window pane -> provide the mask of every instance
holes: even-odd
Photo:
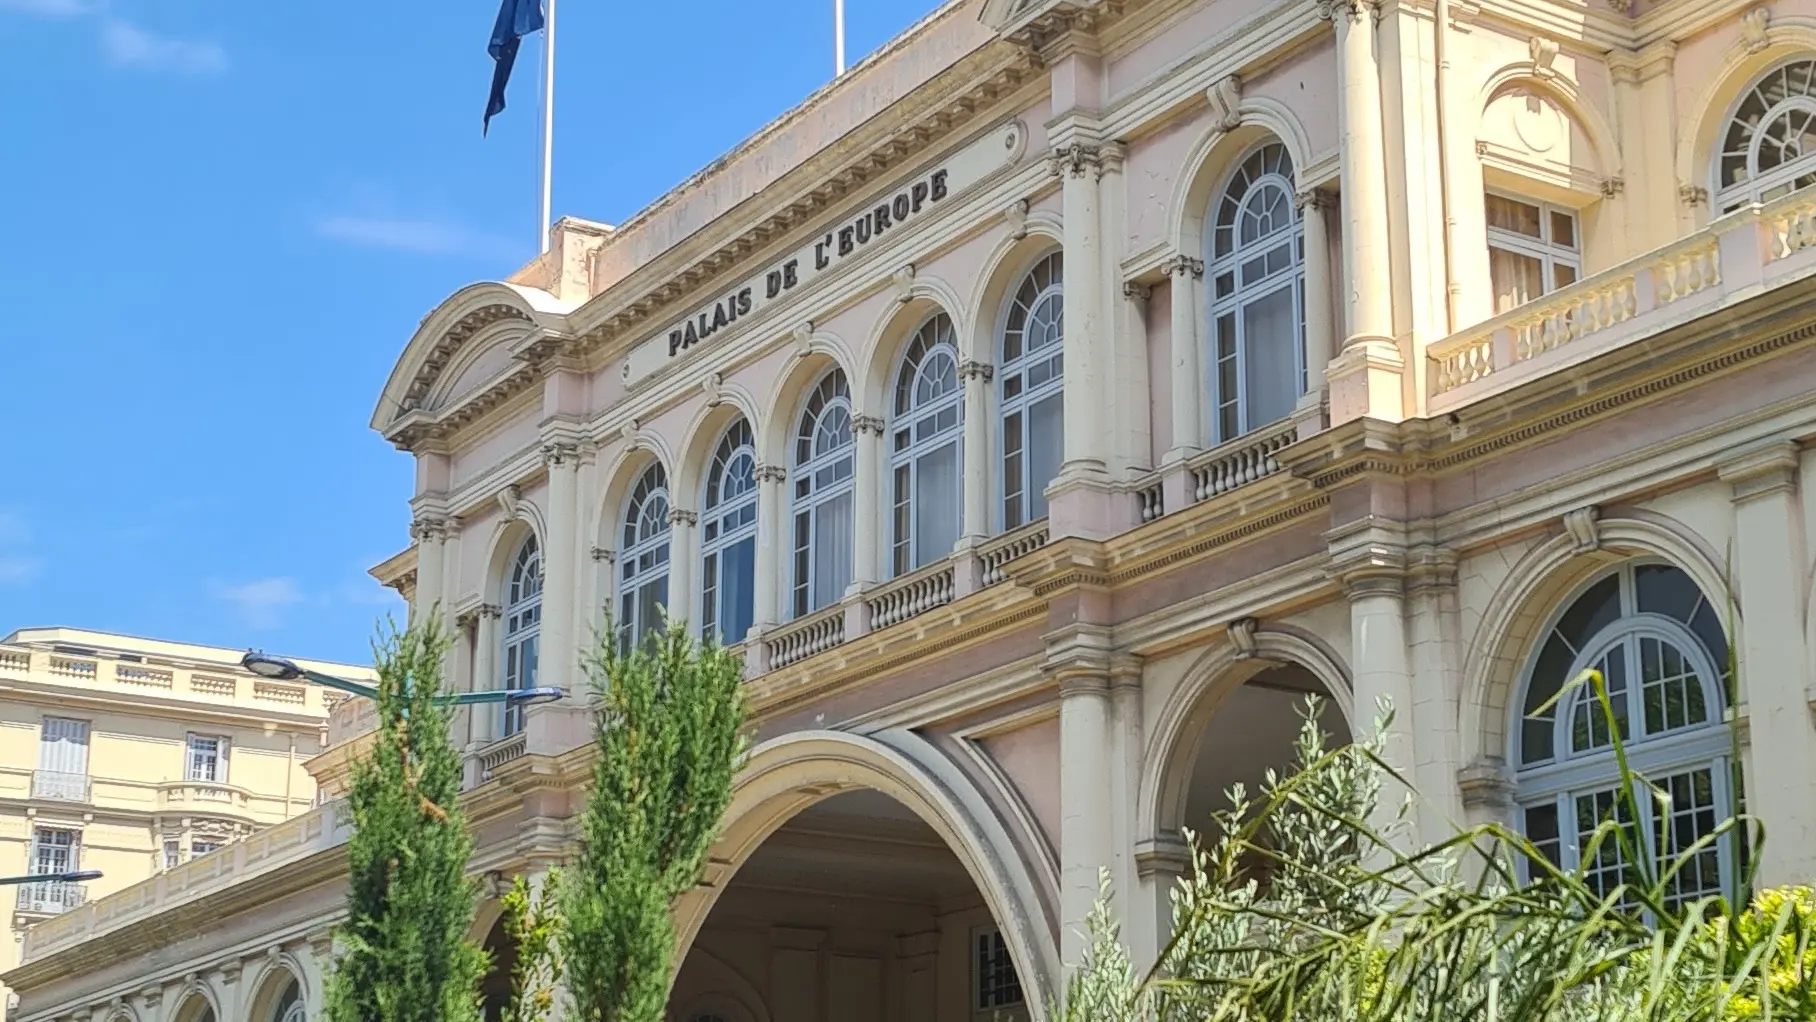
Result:
[[[851,579],[853,497],[849,492],[821,503],[814,511],[815,523],[813,546],[814,569],[810,610],[817,610],[837,602],[842,596]]]
[[[1558,246],[1568,248],[1575,248],[1577,243],[1576,238],[1576,219],[1571,214],[1555,210],[1550,213],[1551,231],[1551,243]]]
[[[1243,306],[1244,375],[1248,402],[1247,429],[1253,429],[1286,418],[1292,411],[1298,396],[1296,301],[1293,288],[1285,287]]]
[[[1057,393],[1031,406],[1029,410],[1029,492],[1027,497],[1029,522],[1048,516],[1048,507],[1044,489],[1058,476],[1063,457],[1063,393]]]
[[[959,444],[950,443],[920,457],[916,466],[913,516],[915,532],[914,567],[918,568],[948,556],[956,545],[959,531],[960,507]]]
[[[719,610],[721,643],[730,645],[743,641],[751,625],[754,610],[755,568],[755,537],[748,537],[727,547],[721,556],[723,562]]]
[[[1022,515],[1024,477],[1022,460],[1023,414],[1018,410],[1005,416],[1002,435],[1003,461],[1004,525],[1006,529],[1015,529],[1029,519]]]
[[[1558,813],[1556,803],[1549,801],[1541,804],[1524,807],[1524,834],[1553,865],[1562,865]]]
[[[1558,262],[1553,265],[1554,289],[1560,289],[1571,285],[1578,279],[1576,268],[1566,263]]]
[[[1668,807],[1653,801],[1654,835],[1658,845],[1660,877],[1675,864],[1680,868],[1667,884],[1667,904],[1676,907],[1687,901],[1721,893],[1719,842],[1712,842],[1687,855],[1696,842],[1713,833],[1718,822],[1712,769],[1704,767],[1664,778],[1658,785],[1669,797]]]
[[[1524,304],[1545,293],[1544,270],[1542,261],[1532,256],[1492,246],[1488,249],[1495,313],[1500,314]]]
[[[1541,239],[1541,225],[1540,208],[1536,205],[1499,195],[1487,194],[1485,206],[1488,227],[1517,233],[1536,239]]]

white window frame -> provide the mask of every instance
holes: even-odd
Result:
[[[1021,980],[1006,939],[998,927],[992,926],[972,928],[969,946],[970,1004],[973,1016],[987,1016],[1000,1012],[1015,1012],[1026,1007],[1026,989]],[[1002,955],[1016,984],[1016,999],[985,1004],[985,981],[983,960],[986,950],[993,956]]]
[[[656,621],[644,621],[638,612],[639,594],[648,587],[661,586],[663,598],[657,604],[666,608],[671,552],[671,508],[666,471],[660,461],[653,461],[639,476],[624,504],[621,533],[622,542],[616,565],[617,581],[615,592],[621,645],[628,650],[632,643],[665,625],[658,611]]]
[[[997,526],[1004,532],[1047,517],[1043,491],[1052,480],[1035,480],[1029,455],[1032,437],[1029,414],[1033,407],[1057,394],[1064,401],[1063,330],[1063,254],[1056,250],[1043,256],[1024,274],[1006,305],[998,342],[999,366],[996,376],[1001,430],[997,464],[1001,497],[996,510]],[[1057,336],[1036,345],[1037,338],[1029,328],[1037,313],[1051,311]],[[1051,371],[1047,378],[1029,387],[1028,374]],[[1016,340],[1017,354],[1012,359],[1008,353],[1012,336]],[[1011,456],[1019,458],[1014,470],[1008,465]],[[1012,456],[1010,449],[1011,441],[1019,445]],[[1033,514],[1037,497],[1041,514]]]
[[[831,587],[837,591],[821,592],[816,581],[822,548],[821,537],[822,512],[827,504],[845,496],[855,523],[855,492],[856,442],[854,415],[844,370],[833,368],[821,376],[804,398],[793,443],[791,478],[791,525],[790,538],[792,581],[789,599],[790,617],[801,617],[839,602],[849,581]],[[846,555],[848,565],[853,552],[848,548]]]
[[[501,648],[502,689],[506,691],[525,690],[536,686],[540,660],[540,629],[542,614],[544,576],[539,541],[531,534],[520,545],[505,583]],[[503,734],[510,737],[524,728],[524,706],[507,703],[503,710]]]
[[[961,532],[965,467],[963,459],[964,386],[957,372],[961,361],[955,326],[949,314],[941,311],[929,315],[912,333],[898,365],[892,397],[893,414],[886,440],[889,450],[891,509],[890,529],[892,578],[902,576],[950,555],[953,549],[926,550],[913,501],[925,460],[948,447],[954,448],[956,497],[952,511],[955,538]],[[946,388],[927,399],[920,395],[924,383]],[[941,417],[950,415],[950,421],[942,427],[938,424]],[[924,436],[916,436],[928,422],[932,424]]]
[[[1765,194],[1789,186],[1794,191],[1799,178],[1816,178],[1816,152],[1806,153],[1761,175],[1758,171],[1759,156],[1768,135],[1759,128],[1768,127],[1790,114],[1803,114],[1816,120],[1816,58],[1805,55],[1784,60],[1754,78],[1729,110],[1711,157],[1710,179],[1715,211],[1726,213],[1750,203],[1768,201]],[[1739,117],[1742,109],[1774,75],[1782,75],[1788,95],[1764,109],[1753,127]],[[1732,182],[1724,181],[1724,163],[1731,158],[1745,159],[1746,178]],[[1802,92],[1788,91],[1794,81],[1792,68],[1803,68]]]
[[[754,558],[759,498],[759,488],[756,477],[757,460],[752,429],[748,420],[740,416],[721,436],[708,469],[701,499],[701,634],[729,647],[745,640],[746,634],[724,635],[721,623],[732,615],[723,581],[725,552],[747,541],[752,551],[750,584],[745,587],[754,605],[742,608],[744,617],[754,620],[755,571]]]
[[[1562,619],[1588,591],[1614,574],[1619,577],[1619,617],[1596,631],[1576,654],[1564,676],[1566,682],[1600,663],[1612,648],[1620,647],[1628,659],[1625,690],[1609,693],[1611,703],[1626,714],[1627,734],[1623,741],[1631,771],[1656,783],[1697,770],[1710,770],[1715,822],[1735,814],[1733,749],[1725,720],[1724,668],[1691,629],[1671,616],[1639,610],[1636,570],[1657,562],[1635,561],[1602,573],[1574,590],[1547,623],[1522,675],[1519,698],[1513,705],[1506,761],[1516,764],[1516,801],[1524,830],[1528,811],[1554,808],[1557,821],[1557,862],[1565,870],[1578,868],[1582,851],[1576,825],[1576,800],[1615,790],[1620,773],[1610,743],[1579,751],[1572,749],[1571,722],[1576,708],[1596,698],[1587,685],[1557,701],[1550,722],[1526,719],[1524,710],[1542,649]],[[1637,655],[1644,639],[1668,641],[1695,671],[1701,686],[1705,720],[1700,723],[1654,731],[1646,729],[1644,674]],[[1650,862],[1660,863],[1654,799],[1641,783],[1636,783],[1632,801],[1643,817],[1636,831]],[[1552,729],[1551,758],[1528,765],[1524,761],[1522,727],[1547,726]],[[1732,892],[1737,868],[1729,840],[1715,842],[1721,892]]]
[[[1486,226],[1487,245],[1491,253],[1496,249],[1538,260],[1541,265],[1542,291],[1532,301],[1568,286],[1556,284],[1556,269],[1560,266],[1568,267],[1573,273],[1572,285],[1583,278],[1582,246],[1583,240],[1581,216],[1576,209],[1513,192],[1499,189],[1486,189],[1484,194],[1537,208],[1541,237],[1537,238],[1494,226]],[[1562,215],[1570,218],[1575,245],[1564,245],[1553,239],[1553,215]],[[1491,277],[1490,292],[1498,291]]]
[[[307,1016],[306,1009],[299,980],[293,976],[280,995],[273,1011],[272,1022],[305,1022]]]
[[[1205,278],[1208,307],[1205,393],[1209,402],[1207,429],[1211,445],[1226,443],[1272,423],[1253,421],[1253,400],[1248,392],[1248,363],[1252,346],[1262,340],[1249,338],[1243,312],[1248,306],[1290,287],[1293,298],[1294,336],[1291,340],[1295,395],[1302,396],[1306,392],[1305,339],[1305,264],[1303,220],[1294,200],[1296,170],[1283,143],[1273,138],[1252,147],[1239,158],[1216,192],[1205,217]],[[1259,194],[1276,189],[1283,195],[1292,225],[1244,244],[1240,239],[1241,219]],[[1290,244],[1289,265],[1244,281],[1245,264],[1273,254],[1283,244]],[[1231,355],[1221,357],[1220,318],[1230,316],[1232,335]],[[1226,360],[1232,367],[1234,394],[1224,394],[1221,369]],[[1219,255],[1220,230],[1231,231],[1229,250]],[[1233,427],[1225,427],[1223,409],[1233,405],[1235,420]],[[1239,180],[1245,183],[1241,197],[1233,200],[1229,195]],[[1226,208],[1235,216],[1231,225],[1221,225]],[[1251,164],[1259,157],[1259,173]]]
[[[189,848],[189,856],[191,860],[221,849],[226,845],[227,841],[201,840],[192,839]]]
[[[162,843],[162,861],[164,870],[173,869],[182,864],[182,841],[178,838],[163,838]]]
[[[29,852],[28,873],[33,876],[50,875],[78,870],[80,866],[81,832],[74,828],[38,826],[33,828]]]
[[[224,785],[229,783],[229,754],[230,742],[228,736],[193,733],[186,735],[184,777],[186,783]],[[203,752],[204,743],[212,743],[213,777],[201,776],[198,766],[200,762],[197,757]]]

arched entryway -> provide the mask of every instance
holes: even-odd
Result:
[[[679,915],[683,954],[670,1001],[672,1022],[972,1022],[974,1018],[1039,1019],[1057,969],[1053,938],[1028,910],[1033,888],[1002,828],[959,774],[922,740],[905,732],[870,738],[816,731],[759,746],[739,780],[723,837],[714,851],[706,883],[683,900]]]
[[[489,967],[481,985],[483,1018],[488,1022],[499,1022],[508,1006],[512,990],[512,975],[516,965],[516,944],[507,931],[505,918],[501,913],[490,928],[482,945],[489,958]]]

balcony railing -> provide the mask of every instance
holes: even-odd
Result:
[[[1428,391],[1435,411],[1475,400],[1529,378],[1709,312],[1756,290],[1813,270],[1808,259],[1785,262],[1816,245],[1816,195],[1796,193],[1768,205],[1748,207],[1723,217],[1701,232],[1588,277],[1575,284],[1472,327],[1429,347]]]
[[[768,635],[770,666],[772,670],[803,660],[837,646],[845,640],[844,607],[838,603],[814,613],[804,616],[777,628]]]
[[[40,881],[19,886],[16,903],[17,911],[21,913],[43,915],[57,915],[80,907],[86,902],[86,890],[83,884],[65,881]]]
[[[62,683],[140,698],[197,700],[217,704],[224,700],[253,700],[264,710],[286,713],[325,714],[328,708],[322,690],[315,686],[275,682],[248,677],[233,677],[228,666],[187,665],[118,658],[103,652],[93,654],[60,652],[33,646],[0,646],[0,676],[35,675],[57,678]]]
[[[872,630],[880,630],[951,602],[954,597],[954,566],[948,558],[878,587],[866,596]]]
[[[478,753],[479,765],[482,778],[489,779],[496,770],[506,764],[527,754],[528,736],[521,731],[498,740]]]
[[[1043,519],[988,541],[979,550],[981,573],[980,583],[985,588],[1006,580],[1005,566],[1010,562],[1044,546],[1050,537],[1047,521]]]
[[[35,770],[32,776],[32,798],[84,803],[90,802],[91,778],[85,773],[74,773],[46,770]]]

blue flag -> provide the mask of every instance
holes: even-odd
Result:
[[[522,36],[544,29],[544,17],[540,0],[503,0],[488,46],[488,53],[496,61],[482,129],[482,135],[489,129],[489,120],[506,108],[505,91],[516,57]]]

